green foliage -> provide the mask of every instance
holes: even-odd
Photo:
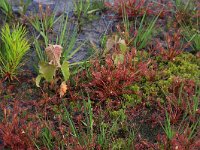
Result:
[[[54,145],[53,147],[53,138],[50,131],[50,130],[46,127],[42,129],[41,138],[44,145],[49,149],[53,149]]]
[[[56,19],[56,13],[51,11],[49,6],[48,8],[47,6],[46,10],[43,9],[41,3],[39,6],[39,11],[38,13],[34,15],[32,13],[32,16],[28,18],[28,19],[30,23],[34,28],[36,31],[40,33],[41,32],[47,33],[48,32],[52,29],[54,24],[58,21],[59,18]],[[24,4],[21,2],[24,6],[25,8],[23,9],[27,9],[26,8],[29,4],[31,2],[27,1],[26,3],[28,4]],[[24,13],[25,10],[22,11]]]
[[[20,13],[24,15],[25,15],[25,14],[27,11],[29,5],[31,4],[32,0],[20,0],[20,5],[22,9],[21,9]]]
[[[77,1],[73,1],[74,3],[74,9],[75,13],[79,20],[82,17],[89,17],[87,16],[97,11],[104,9],[104,0],[79,0]]]
[[[166,113],[166,121],[164,126],[162,126],[164,131],[165,131],[165,133],[168,139],[171,140],[174,136],[174,132],[171,126],[170,119],[170,118],[167,112]]]
[[[139,26],[138,30],[136,27],[135,31],[136,29],[136,36],[134,38],[133,42],[133,46],[139,50],[140,50],[146,47],[146,46],[151,39],[152,37],[152,35],[155,29],[155,24],[159,16],[159,13],[158,16],[151,20],[153,21],[149,22],[147,26],[145,28],[145,22],[144,22],[146,18],[146,14],[144,14],[142,19],[139,25]]]
[[[44,79],[48,82],[51,82],[54,78],[56,75],[56,71],[57,71],[59,67],[56,66],[52,64],[50,64],[46,62],[41,62],[39,65],[39,74],[36,79],[36,85],[39,87],[40,82],[42,78],[46,78]],[[67,61],[63,62],[63,63],[60,69],[61,69],[62,74],[64,78],[64,81],[67,81],[69,79],[70,73],[69,69],[69,65]]]
[[[190,27],[184,26],[181,28],[183,28],[183,32],[182,32],[185,37],[187,41],[191,43],[191,46],[194,52],[199,52],[200,50],[200,31],[194,28],[195,27]]]
[[[69,67],[69,63],[66,61],[65,60],[61,66],[61,71],[63,75],[65,81],[67,81],[69,78],[70,74]]]
[[[56,66],[52,64],[44,63],[46,62],[41,62],[39,65],[39,73],[40,73],[38,78],[35,80],[37,81],[36,85],[39,86],[39,82],[40,82],[39,78],[44,77],[46,81],[50,82],[52,81],[54,76],[55,76],[56,72]]]
[[[69,23],[68,16],[62,15],[56,19],[55,23],[59,23],[58,28],[58,32],[54,38],[44,30],[43,26],[42,25],[42,29],[37,30],[40,32],[39,36],[35,36],[35,39],[34,44],[35,48],[39,61],[43,61],[47,62],[47,58],[45,54],[43,49],[46,47],[48,47],[49,43],[54,43],[58,45],[62,45],[63,49],[62,55],[61,58],[62,61],[67,61],[73,57],[80,49],[85,43],[83,43],[79,45],[75,48],[75,46],[77,38],[77,31],[76,26],[72,33],[71,32],[69,27],[68,29]],[[41,42],[38,37],[42,37],[42,41],[46,42],[45,43],[45,47],[44,47],[40,44]],[[56,42],[55,40],[56,38]]]
[[[110,111],[110,114],[111,118],[115,120],[116,118],[116,120],[120,120],[121,122],[125,121],[126,117],[125,110],[124,109],[120,109],[118,110]]]
[[[8,24],[7,24],[2,28],[1,33],[1,38],[3,42],[3,46],[1,50],[0,51],[0,66],[1,76],[12,79],[17,73],[17,69],[20,67],[21,63],[23,57],[29,49],[30,45],[25,37],[27,33],[26,29],[22,26],[18,25],[12,27],[12,29],[11,30]]]
[[[174,2],[176,10],[175,9],[176,16],[176,20],[177,18],[178,23],[183,24],[181,23],[188,24],[189,24],[193,22],[193,18],[195,14],[196,16],[198,13],[198,4],[196,3],[199,3],[195,0],[185,0],[187,1],[179,0],[175,0],[175,2]]]
[[[125,140],[121,138],[118,139],[112,142],[112,150],[117,150],[126,148],[126,144],[127,144]]]
[[[13,16],[12,6],[11,5],[8,1],[9,0],[1,0],[0,4],[0,8],[3,12],[8,18],[12,18]]]
[[[193,55],[189,53],[184,53],[175,58],[177,59],[173,62],[169,62],[167,66],[162,66],[168,68],[165,71],[166,75],[170,78],[174,76],[178,76],[187,79],[191,79],[195,81],[197,82],[195,83],[200,83],[200,60]]]
[[[138,83],[136,87],[139,87],[139,91],[142,91],[142,98],[146,100],[151,97],[160,99],[159,100],[159,101],[164,102],[165,97],[168,93],[169,92],[169,88],[172,84],[173,81],[175,77],[177,77],[188,80],[194,80],[196,84],[200,84],[200,59],[193,55],[185,52],[176,57],[175,61],[169,62],[159,62],[158,60],[158,67],[153,81],[148,81],[146,78],[143,82],[139,83]],[[128,94],[122,96],[127,100],[127,103],[132,103],[133,106],[134,104],[135,103],[140,102],[140,100],[137,95],[132,95]]]
[[[125,102],[124,102],[126,107],[130,106],[134,106],[142,102],[140,101],[142,100],[141,97],[136,94],[125,94],[124,93],[123,98],[125,98]],[[134,93],[138,93],[140,91],[140,87],[136,84],[131,86],[128,88],[134,92]]]
[[[81,30],[82,26],[90,21],[97,19],[100,16],[96,15],[96,12],[98,12],[104,9],[105,8],[104,4],[104,0],[75,0],[73,1],[74,5],[74,13],[77,18],[78,30],[79,31]]]

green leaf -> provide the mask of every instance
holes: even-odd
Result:
[[[122,54],[115,54],[117,55],[113,55],[114,64],[116,65],[120,63],[120,64],[124,62],[124,55]]]
[[[36,86],[39,87],[41,86],[39,85],[41,80],[43,76],[42,75],[38,75],[36,78]]]
[[[125,42],[125,40],[120,39],[119,42],[120,49],[123,54],[125,54],[126,53],[128,48]]]
[[[68,61],[64,61],[61,67],[61,70],[64,77],[64,79],[66,82],[69,78],[70,74],[69,65]]]
[[[49,82],[52,81],[54,76],[55,76],[57,67],[55,65],[49,64],[45,62],[41,62],[40,64],[39,62],[39,72],[45,79],[45,80]]]

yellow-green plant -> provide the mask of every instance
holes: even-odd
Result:
[[[2,27],[1,34],[2,46],[0,50],[0,75],[6,79],[11,79],[11,80],[16,77],[18,69],[21,65],[21,62],[23,57],[29,49],[30,45],[27,39],[26,38],[27,31],[26,30],[23,26],[19,25],[14,25],[11,29],[7,23],[3,28]]]

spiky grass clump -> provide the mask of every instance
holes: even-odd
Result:
[[[1,38],[3,43],[3,47],[0,50],[0,73],[2,77],[5,77],[5,79],[9,79],[8,78],[12,80],[17,74],[18,68],[19,68],[23,57],[29,49],[30,45],[25,37],[27,33],[26,29],[22,26],[18,25],[12,27],[12,29],[10,28],[8,24],[7,24],[2,28],[1,33]]]

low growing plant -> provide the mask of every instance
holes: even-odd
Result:
[[[158,41],[153,53],[156,55],[161,56],[162,59],[166,61],[174,61],[176,57],[182,53],[184,49],[186,49],[189,45],[191,43],[188,43],[184,44],[182,38],[180,31],[179,29],[177,32],[172,34],[171,36],[170,33],[167,33],[165,36],[165,42],[167,46],[165,47]]]
[[[143,61],[139,62],[135,59],[134,58],[136,57],[136,53],[135,49],[131,49],[133,51],[124,53],[119,51],[112,54],[113,55],[107,54],[104,62],[97,60],[93,62],[93,67],[92,65],[89,69],[89,83],[83,84],[83,86],[88,92],[91,96],[92,100],[94,97],[94,99],[98,98],[100,101],[104,101],[109,98],[119,98],[124,94],[130,94],[135,92],[131,90],[127,88],[127,87],[131,86],[134,82],[138,82],[142,80],[143,77],[147,74],[148,70],[148,61]]]

